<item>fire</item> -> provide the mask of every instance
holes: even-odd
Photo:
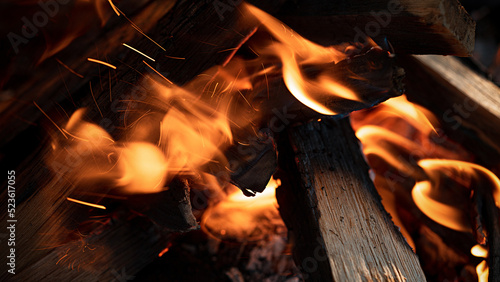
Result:
[[[429,218],[442,225],[457,231],[473,233],[476,227],[470,216],[474,211],[473,196],[477,193],[492,196],[496,206],[500,208],[500,180],[494,173],[484,167],[470,162],[472,158],[460,146],[455,145],[440,133],[437,118],[425,109],[411,103],[404,96],[386,101],[376,108],[351,114],[352,124],[363,145],[363,150],[375,174],[375,184],[383,199],[384,206],[388,209],[397,225],[402,224],[396,207],[397,200],[393,194],[410,192],[416,206]],[[485,260],[476,267],[479,281],[488,281],[488,266]],[[487,250],[479,244],[470,249],[474,256],[487,258],[488,254]],[[402,228],[402,232],[408,240],[408,231]],[[411,237],[408,243],[412,244]]]
[[[279,179],[271,178],[264,192],[253,197],[245,197],[238,188],[232,187],[226,198],[222,200],[217,204],[211,207],[204,213],[201,224],[202,228],[209,234],[213,235],[216,238],[226,238],[236,240],[251,241],[259,239],[263,236],[272,232],[274,227],[278,225],[284,225],[278,211],[278,206],[275,195],[275,189],[279,187],[281,183]]]
[[[486,260],[483,260],[482,262],[478,264],[476,268],[476,272],[478,276],[478,281],[481,282],[487,282],[488,280],[489,272],[489,268]],[[487,258],[488,256],[488,250],[483,247],[484,246],[478,244],[474,246],[471,250],[471,254],[477,257]]]
[[[485,189],[483,181],[491,182],[492,192],[496,205],[499,206],[499,202],[500,181],[492,172],[483,167],[471,163],[453,160],[433,160],[429,159],[419,161],[419,166],[423,168],[428,176],[429,180],[417,182],[413,190],[412,194],[417,205],[425,214],[435,221],[443,225],[458,231],[469,232],[471,231],[470,221],[467,214],[467,205],[469,201],[471,190],[481,189]],[[450,179],[453,180],[450,184]]]
[[[312,109],[324,115],[334,115],[337,113],[325,105],[325,101],[330,97],[337,97],[349,100],[359,101],[360,100],[354,92],[345,86],[336,81],[333,75],[328,72],[328,68],[321,69],[321,65],[334,64],[347,57],[346,52],[348,45],[324,47],[314,43],[304,38],[297,34],[291,29],[270,15],[249,4],[243,4],[244,9],[257,18],[276,40],[265,46],[261,47],[256,50],[260,55],[271,56],[276,56],[281,60],[282,66],[282,73],[285,84],[291,93],[302,103]],[[319,67],[321,71],[319,75],[314,78],[305,76],[304,72],[307,65],[311,67],[315,65]]]
[[[478,277],[478,281],[481,282],[487,282],[488,280],[489,273],[489,269],[487,265],[487,262],[483,260],[476,268],[476,270]]]
[[[471,250],[471,254],[477,257],[487,258],[488,252],[486,248],[481,245],[477,244],[479,245],[475,245]]]

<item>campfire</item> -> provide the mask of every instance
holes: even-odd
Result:
[[[372,2],[283,1],[279,3],[228,1],[52,1],[1,4],[13,12],[5,37],[10,48],[3,51],[9,56],[0,83],[3,96],[1,125],[6,135],[2,143],[2,158],[8,172],[8,187],[3,190],[6,230],[7,268],[1,279],[67,281],[200,281],[496,281],[500,278],[499,219],[500,195],[498,129],[500,117],[497,85],[470,67],[475,61],[457,58],[473,55],[475,23],[459,2],[449,0],[431,1],[422,5],[407,0]]]

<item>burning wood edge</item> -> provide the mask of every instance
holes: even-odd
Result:
[[[348,119],[338,120],[324,119],[320,122],[311,122],[288,129],[289,140],[283,140],[280,144],[280,165],[283,170],[278,173],[284,185],[276,191],[281,214],[289,230],[291,239],[295,244],[294,258],[308,281],[425,281],[425,277],[417,257],[394,225],[381,203],[380,198],[368,174],[368,168],[358,145],[358,141],[351,128]]]
[[[476,154],[487,167],[493,167],[493,171],[498,173],[499,167],[498,160],[500,156],[500,146],[498,142],[500,135],[498,129],[500,125],[500,89],[492,82],[471,70],[455,58],[442,56],[416,56],[412,57],[399,57],[397,62],[404,67],[408,74],[405,82],[407,86],[406,94],[409,100],[421,105],[432,112],[443,120],[443,128],[448,136],[460,138],[464,146]]]
[[[406,94],[408,99],[427,108],[442,120],[441,124],[446,134],[457,140],[478,158],[477,162],[489,168],[498,176],[499,170],[500,148],[497,141],[500,137],[497,130],[500,125],[500,89],[493,83],[468,68],[457,59],[452,57],[436,56],[416,56],[412,57],[400,57],[398,62],[405,67],[408,74],[406,81],[407,89]],[[489,250],[490,281],[497,281],[500,276],[500,249],[498,240],[499,236],[499,214],[491,195],[488,191],[479,189],[475,197],[477,213],[480,221],[477,225],[486,231]]]
[[[333,2],[324,0],[316,0],[312,1],[297,1],[281,10],[287,12],[276,13],[278,18],[304,36],[323,45],[329,45],[347,41],[364,41],[363,37],[370,36],[377,42],[388,40],[395,49],[396,53],[404,54],[440,54],[445,55],[468,56],[472,53],[474,46],[475,23],[457,0],[430,0],[419,2],[408,0],[356,1],[345,0]],[[265,7],[265,3],[254,0],[255,5]],[[265,8],[281,11],[276,7],[267,7]]]
[[[127,205],[133,209],[142,213],[159,225],[167,230],[174,232],[186,232],[200,228],[193,214],[190,198],[190,189],[189,182],[187,179],[175,178],[170,182],[168,190],[157,193],[150,194],[136,195],[128,201]]]
[[[260,146],[254,145],[258,149],[247,155],[241,144],[236,144],[229,148],[225,154],[230,163],[236,163],[237,167],[232,167],[231,181],[248,195],[263,191],[269,178],[276,171],[276,156],[274,142],[265,139],[272,139],[273,133],[277,133],[283,130],[285,126],[295,123],[326,117],[301,103],[289,92],[281,79],[277,79],[269,83],[269,88],[259,91],[257,95],[250,102],[257,104],[265,100],[258,112],[263,115],[257,129],[264,129],[265,137],[254,138],[255,143],[260,143]],[[404,70],[394,65],[395,58],[383,49],[373,48],[366,53],[349,58],[329,66],[330,72],[337,80],[341,84],[357,94],[360,101],[348,100],[333,96],[321,101],[322,104],[336,112],[338,116],[344,116],[355,110],[371,107],[393,97],[401,95],[404,91],[402,80],[404,76]],[[278,126],[275,124],[278,118],[283,124]],[[273,94],[267,99],[267,90]],[[315,72],[310,67],[309,72]]]
[[[500,214],[499,210],[495,204],[491,189],[478,189],[475,195],[476,208],[480,219],[479,219],[485,226],[479,226],[478,229],[483,229],[487,232],[486,239],[488,247],[488,266],[489,268],[488,281],[498,281],[500,278]]]

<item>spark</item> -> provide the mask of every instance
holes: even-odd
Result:
[[[138,53],[151,60],[154,62],[155,62],[155,60],[149,56],[130,46],[125,43],[121,43],[124,44],[122,45]]]
[[[197,40],[198,42],[209,45],[217,47],[218,45],[219,47],[219,45],[207,42],[199,40]]]
[[[221,53],[225,52],[238,50],[238,49],[236,46],[235,48],[231,48],[223,50],[218,51],[217,53]]]
[[[63,129],[64,132],[70,136],[78,140],[84,141],[85,142],[89,142],[89,140],[87,139],[81,138],[77,136],[72,134],[68,131],[65,129]]]
[[[106,208],[105,206],[91,203],[86,202],[75,199],[69,197],[65,198],[69,201],[84,205],[85,205],[105,210]]]
[[[117,10],[119,12],[124,16],[127,21],[129,21],[133,28],[135,29],[144,36],[151,41],[160,48],[164,51],[166,51],[166,49],[164,48],[159,44],[143,32],[141,28],[131,21],[119,8],[115,6],[115,7]]]
[[[77,76],[81,78],[84,78],[84,76],[78,73],[62,62],[58,59],[56,57],[56,61],[69,71]]]
[[[269,84],[266,70],[263,63],[260,65],[262,65],[265,77],[265,79],[267,87],[267,93],[268,99],[270,98],[269,89]]]
[[[245,101],[252,109],[256,110],[249,102],[247,99],[240,90],[237,90],[238,92]]]
[[[54,125],[63,135],[67,140],[68,138],[67,136],[60,127],[47,115],[35,101],[33,101],[34,105],[51,121]]]
[[[177,57],[165,55],[164,56],[168,58],[181,60],[185,60],[185,58],[181,57]]]
[[[88,58],[88,61],[98,63],[109,67],[113,69],[116,69],[116,66],[113,65],[99,60],[91,58]]]
[[[159,138],[157,146],[160,147],[163,133],[163,124],[161,120],[160,122],[160,129]]]
[[[212,93],[211,97],[213,97],[215,95],[217,87],[219,83],[217,82]]]
[[[112,1],[113,0],[108,0],[109,4],[110,4],[114,11],[117,15],[118,16],[120,16],[120,13],[117,8]]]
[[[60,67],[58,65],[58,71],[61,78],[68,93],[70,99],[73,104],[76,108],[76,105],[67,86],[66,82],[63,75],[62,74]]]
[[[70,249],[68,249],[63,257],[60,258],[56,263],[56,265],[59,264],[60,261],[64,259],[64,258],[68,256],[68,253]]]
[[[174,83],[169,80],[155,69],[152,67],[147,63],[143,60],[144,65],[145,64],[150,68],[156,73],[164,79],[171,84],[172,84]]]
[[[94,101],[98,109],[101,116],[102,118],[103,116],[103,115],[94,96],[92,88],[92,86],[91,82],[89,82],[91,94]]]
[[[161,251],[158,256],[158,257],[162,257],[165,253],[169,251],[169,247],[167,247]]]

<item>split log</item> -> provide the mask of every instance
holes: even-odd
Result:
[[[446,134],[478,157],[479,163],[493,170],[497,175],[500,171],[500,143],[500,133],[498,129],[500,125],[500,88],[492,82],[471,70],[457,59],[452,57],[438,56],[416,56],[399,58],[399,63],[404,66],[407,73],[405,83],[408,100],[421,105],[432,112],[442,121],[441,125]]]
[[[425,281],[425,277],[416,256],[392,222],[381,204],[380,199],[368,174],[368,168],[348,119],[338,120],[324,119],[320,122],[312,122],[288,129],[289,140],[280,143],[280,164],[285,172],[279,174],[283,184],[277,191],[277,196],[281,214],[291,234],[291,239],[295,244],[295,261],[309,281]]]
[[[273,14],[300,34],[323,45],[337,44],[341,42],[365,41],[364,36],[371,37],[377,42],[389,41],[394,47],[396,53],[417,54],[440,54],[445,55],[468,56],[472,53],[474,45],[475,23],[460,4],[458,0],[430,0],[422,1],[400,0],[386,0],[368,1],[358,0],[352,1],[346,0],[338,1],[316,0],[312,1],[301,0],[297,1],[285,1],[280,8],[261,5],[269,10],[273,9]],[[258,6],[260,1],[249,1]]]

